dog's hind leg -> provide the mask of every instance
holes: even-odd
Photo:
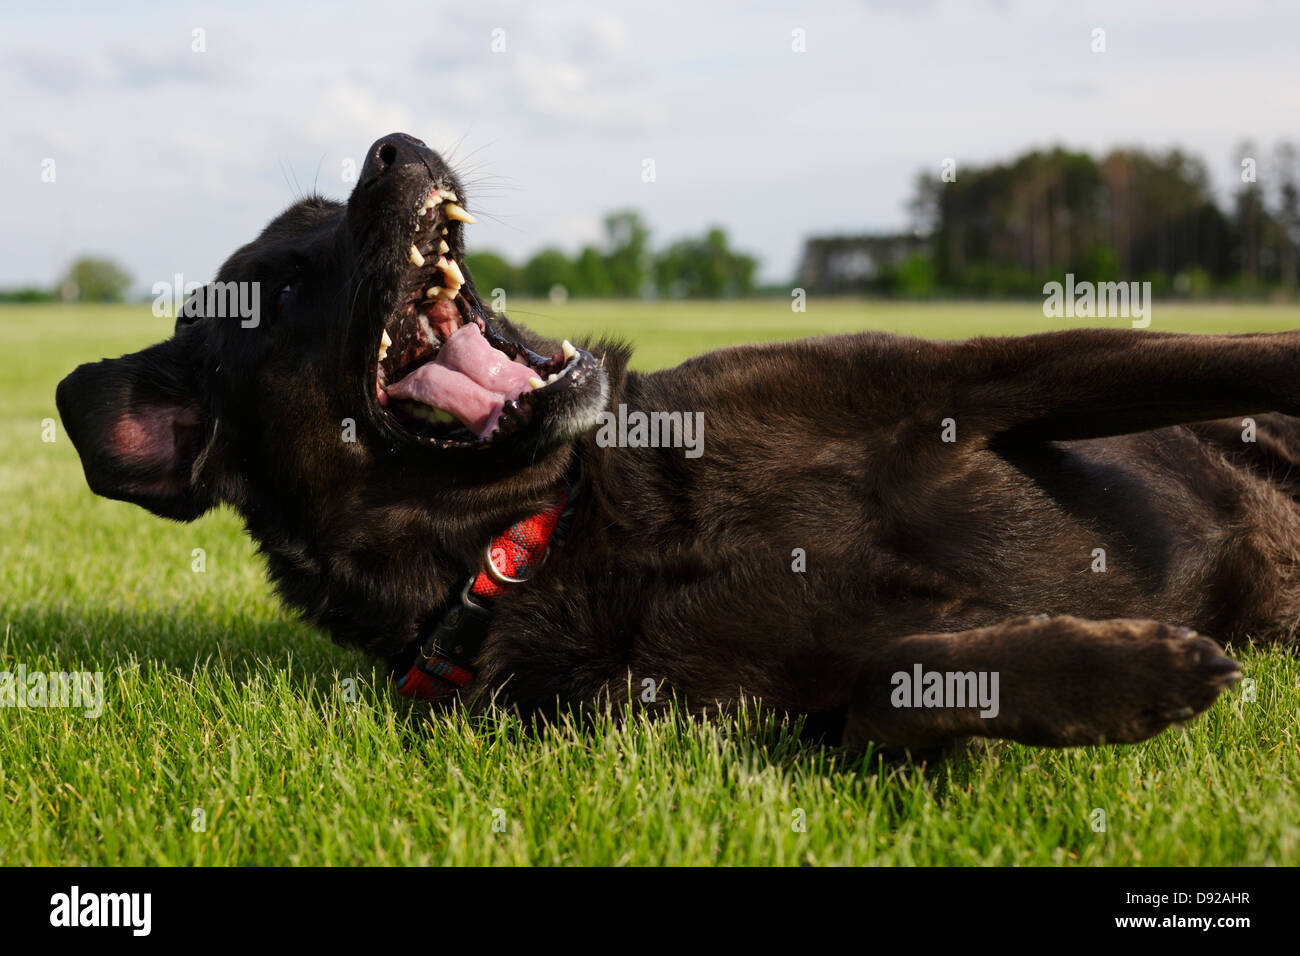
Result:
[[[1138,742],[1207,709],[1222,691],[1241,677],[1238,666],[1212,641],[1189,630],[1146,620],[1119,619],[1095,621],[1066,616],[1016,618],[993,626],[960,632],[912,635],[887,644],[867,661],[854,685],[844,737],[845,745],[859,750],[869,743],[916,752],[940,748],[956,738],[975,736],[1007,739],[1042,747]]]

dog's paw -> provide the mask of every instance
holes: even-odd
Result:
[[[1129,632],[1109,635],[1119,649],[1131,651],[1119,661],[1104,696],[1109,698],[1098,716],[1099,743],[1129,743],[1148,739],[1173,724],[1185,722],[1208,709],[1222,692],[1241,679],[1240,665],[1225,654],[1215,642],[1186,627],[1173,627],[1150,621],[1110,623]]]

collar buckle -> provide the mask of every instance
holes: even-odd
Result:
[[[470,578],[462,589],[459,600],[453,602],[440,619],[430,635],[421,646],[420,657],[423,664],[430,665],[443,658],[467,667],[476,657],[488,632],[491,614],[489,608],[478,602],[469,592],[475,578]]]
[[[553,505],[547,511],[517,523],[485,546],[483,567],[467,579],[459,594],[438,620],[431,633],[421,644],[412,668],[397,684],[398,691],[406,696],[434,700],[450,697],[474,680],[474,663],[489,632],[492,616],[492,603],[510,586],[525,583],[544,565],[553,544],[562,540],[567,529],[581,477],[575,464],[570,476]],[[496,561],[497,554],[509,566],[512,558],[506,544],[512,544],[518,552],[514,576],[502,571]],[[521,567],[524,576],[517,576]]]

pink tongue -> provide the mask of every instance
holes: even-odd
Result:
[[[391,398],[412,400],[450,413],[481,437],[486,437],[495,427],[505,402],[530,388],[528,380],[534,373],[488,344],[475,323],[467,323],[455,331],[441,347],[434,361],[418,368],[386,390]]]

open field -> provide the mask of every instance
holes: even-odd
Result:
[[[0,308],[0,671],[103,671],[106,705],[97,720],[72,710],[0,708],[0,864],[557,863],[612,864],[1300,864],[1300,662],[1282,650],[1235,649],[1257,687],[1257,700],[1232,691],[1191,726],[1135,747],[1049,751],[980,743],[939,766],[876,766],[802,743],[761,717],[742,727],[639,721],[582,735],[562,727],[537,734],[504,717],[477,727],[456,716],[435,719],[395,698],[366,661],[295,621],[273,600],[258,560],[233,515],[222,510],[183,526],[90,494],[67,436],[42,442],[42,420],[55,417],[54,386],[77,363],[133,350],[166,336],[171,324],[138,306]],[[579,341],[584,332],[613,332],[636,343],[638,368],[651,369],[724,344],[871,328],[948,338],[1067,327],[1044,319],[1037,304],[878,304],[812,301],[804,314],[792,314],[788,303],[516,303],[510,313],[523,323]],[[1268,306],[1157,307],[1152,328],[1191,331],[1264,331],[1300,327],[1300,309]],[[206,571],[191,570],[196,547],[206,553]],[[1090,825],[1098,808],[1106,815],[1104,833]]]

